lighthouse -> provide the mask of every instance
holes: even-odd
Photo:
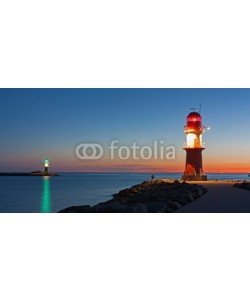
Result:
[[[49,159],[45,158],[47,159],[44,159],[44,172],[45,174],[49,174]]]
[[[205,128],[202,123],[202,117],[200,113],[196,112],[192,112],[187,116],[186,123],[184,130],[186,137],[186,142],[184,148],[186,152],[186,164],[184,174],[182,179],[188,181],[207,181],[207,175],[204,175],[203,167],[202,154],[203,150],[205,150],[204,143],[203,145],[202,138],[204,131],[205,133]]]

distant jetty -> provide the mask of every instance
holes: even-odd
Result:
[[[0,172],[0,176],[31,176],[46,177],[50,177],[59,176],[59,174],[57,173],[53,173],[49,172],[49,160],[50,159],[46,158],[44,160],[44,169],[43,171],[39,170],[28,172]]]
[[[36,171],[32,172],[4,172],[0,173],[0,176],[35,176],[46,177],[50,177],[59,176],[59,174],[57,173],[48,173],[40,171]]]
[[[236,188],[238,188],[250,191],[250,182],[246,181],[241,182],[243,183],[237,183],[233,186]]]

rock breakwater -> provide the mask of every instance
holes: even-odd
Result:
[[[200,185],[194,184],[189,184],[185,182],[173,181],[165,179],[160,179],[158,180],[146,181],[133,187],[122,190],[113,196],[111,200],[105,202],[101,202],[94,206],[86,205],[69,207],[59,212],[63,213],[171,213],[199,198],[207,192],[207,189]]]

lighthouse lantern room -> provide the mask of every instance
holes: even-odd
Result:
[[[202,116],[197,112],[192,112],[187,116],[186,125],[184,131],[186,135],[186,142],[184,146],[184,150],[186,151],[186,164],[184,173],[183,180],[188,181],[207,181],[207,175],[204,175],[203,168],[202,153],[205,148],[202,140],[202,136],[205,131],[205,128],[202,123]]]

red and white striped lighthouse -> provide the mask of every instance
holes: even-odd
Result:
[[[192,112],[187,116],[186,125],[184,128],[184,131],[186,135],[186,142],[184,148],[186,152],[186,164],[184,173],[183,180],[190,181],[206,181],[208,176],[204,174],[203,168],[202,153],[205,148],[202,140],[202,136],[205,131],[205,128],[202,123],[202,116],[196,112]]]

